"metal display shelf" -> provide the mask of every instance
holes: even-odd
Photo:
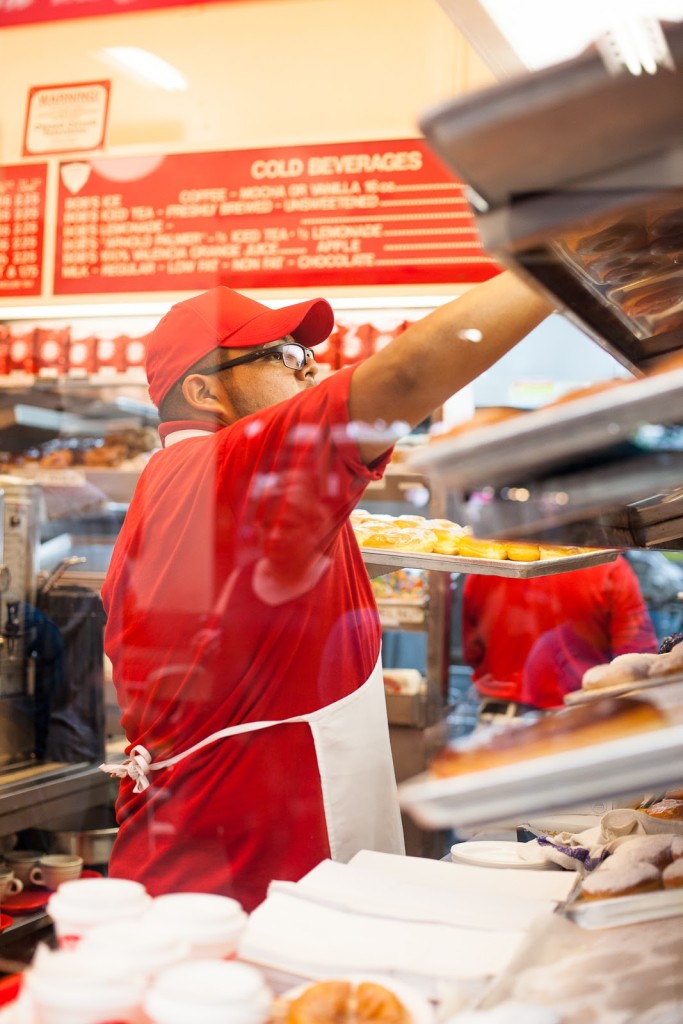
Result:
[[[551,471],[557,473],[562,466],[586,458],[587,453],[596,452],[632,439],[644,424],[674,424],[683,420],[683,370],[675,370],[664,375],[633,381],[607,391],[548,408],[536,410],[492,426],[473,430],[456,438],[426,446],[409,457],[409,468],[425,474],[433,484],[446,488],[476,488],[520,483]]]
[[[614,561],[619,553],[615,550],[604,549],[582,554],[570,555],[555,559],[543,559],[532,562],[471,558],[433,554],[417,554],[399,551],[361,547],[363,558],[371,576],[383,575],[401,568],[411,568],[450,573],[465,573],[525,579],[547,576]]]
[[[531,815],[589,803],[597,799],[626,796],[635,792],[662,791],[683,781],[683,725],[676,725],[576,749],[506,764],[490,769],[437,779],[426,774],[413,778],[399,787],[400,805],[421,826],[429,828],[467,828],[503,822],[526,821]]]

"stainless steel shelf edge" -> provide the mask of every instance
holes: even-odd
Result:
[[[596,800],[665,788],[683,781],[683,726],[677,725],[617,740],[542,757],[529,759],[497,768],[441,779],[421,775],[398,786],[400,805],[421,826],[427,828],[473,827],[502,822],[524,822],[532,814],[576,806]]]
[[[548,409],[538,409],[502,423],[470,432],[460,437],[426,446],[409,457],[408,466],[442,486],[468,488],[517,482],[516,478],[528,479],[534,474],[557,468],[561,460],[610,446],[629,437],[643,423],[670,424],[683,420],[683,370],[675,370],[665,375],[627,382],[623,389],[619,387]]]

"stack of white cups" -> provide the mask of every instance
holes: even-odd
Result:
[[[139,919],[150,907],[152,900],[141,883],[123,879],[94,878],[90,879],[78,879],[62,883],[48,901],[47,911],[53,922],[59,947],[63,949],[73,947],[93,928],[106,923]]]
[[[152,899],[140,884],[122,879],[81,879],[62,884],[47,904],[60,948],[53,952],[41,945],[26,975],[20,1001],[25,1024],[188,1024],[196,1019],[204,1024],[263,1024],[268,1018],[272,996],[258,969],[232,961],[247,918],[239,903],[226,897],[199,893],[174,893]]]

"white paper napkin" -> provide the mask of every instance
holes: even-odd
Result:
[[[504,970],[519,948],[533,920],[550,913],[569,890],[546,877],[563,873],[515,871],[471,867],[392,855],[362,853],[348,865],[324,861],[298,883],[273,881],[266,900],[252,913],[239,946],[239,956],[264,968],[302,978],[319,978],[341,973],[378,972],[392,975],[414,985],[427,996],[438,1001],[447,985],[483,979]],[[531,873],[537,884],[526,878]]]

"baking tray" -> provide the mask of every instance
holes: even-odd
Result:
[[[584,703],[606,695],[613,696],[622,696],[645,690],[666,686],[683,683],[683,672],[662,676],[642,679],[611,686],[577,690],[565,695],[564,703],[570,705]]]
[[[581,457],[632,439],[634,434],[645,424],[668,425],[683,421],[683,370],[674,370],[669,373],[625,383],[624,387],[618,387],[550,408],[536,410],[492,426],[474,430],[451,440],[443,440],[426,446],[409,457],[408,466],[442,486],[467,489],[488,485],[495,486],[529,479]]]
[[[683,888],[661,890],[649,893],[598,900],[583,900],[577,890],[567,902],[558,908],[558,913],[563,913],[581,927],[589,930],[611,928],[683,915]]]
[[[525,822],[534,813],[543,813],[611,797],[626,796],[640,790],[664,789],[680,782],[683,777],[683,725],[675,725],[620,739],[546,756],[527,759],[495,768],[437,780],[424,773],[398,786],[400,805],[421,827],[438,829],[477,826],[503,822]]]
[[[531,563],[511,560],[472,558],[434,554],[417,554],[388,549],[360,547],[366,565],[381,565],[389,572],[396,568],[413,568],[454,573],[476,574],[525,579],[547,576],[611,562],[617,558],[618,550],[602,549],[584,554],[570,555],[554,559],[542,559]]]

